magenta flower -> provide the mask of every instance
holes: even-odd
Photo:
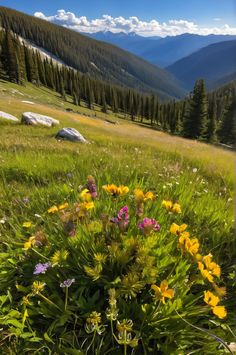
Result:
[[[125,207],[121,208],[117,216],[118,217],[115,217],[111,218],[111,222],[117,224],[121,231],[123,231],[127,228],[129,221],[129,210],[128,206],[123,206]]]
[[[65,287],[69,288],[75,281],[74,277],[73,279],[68,279],[61,283],[60,284],[61,289],[62,288],[67,288]]]
[[[32,274],[36,275],[41,274],[46,274],[44,273],[48,270],[47,269],[51,267],[51,263],[49,262],[45,263],[38,263],[35,267],[34,273]]]
[[[156,220],[145,217],[138,225],[138,228],[142,230],[145,235],[146,235],[154,231],[156,232],[160,230],[160,226]]]

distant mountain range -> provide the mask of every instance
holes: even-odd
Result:
[[[99,32],[91,34],[86,33],[86,35],[97,40],[107,42],[129,51],[158,66],[164,68],[185,57],[202,48],[215,43],[236,39],[236,36],[224,35],[211,35],[205,36],[188,33],[176,36],[168,36],[164,38],[158,37],[143,37],[138,35],[133,32],[127,34],[122,32],[118,33],[113,33],[109,31]]]
[[[169,72],[176,76],[182,83],[187,90],[191,89],[198,78],[204,78],[208,88],[214,88],[224,84],[236,78],[236,40],[223,42],[210,45],[178,61],[167,68]]]
[[[151,64],[143,59],[136,56],[113,45],[95,40],[86,36],[65,28],[5,7],[0,7],[0,19],[1,27],[9,30],[27,40],[51,54],[62,61],[67,65],[77,70],[94,78],[105,81],[112,84],[136,89],[145,92],[152,92],[158,95],[162,99],[180,98],[184,96],[186,92],[172,75],[166,71]]]

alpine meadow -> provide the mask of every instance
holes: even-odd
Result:
[[[189,355],[236,354],[235,298],[236,278],[236,258],[234,205],[236,114],[236,63],[233,59],[236,51],[236,29],[229,24],[221,27],[218,20],[211,26],[210,17],[218,19],[220,10],[228,14],[226,7],[212,9],[206,0],[206,14],[209,24],[207,28],[186,20],[178,20],[179,14],[160,1],[149,0],[151,12],[141,3],[136,6],[133,0],[119,8],[119,17],[115,17],[117,6],[113,0],[92,10],[91,2],[78,4],[71,0],[63,5],[69,10],[59,10],[57,4],[17,5],[11,0],[7,6],[0,9],[0,355],[110,355]],[[203,11],[199,1],[180,18],[188,18]]]

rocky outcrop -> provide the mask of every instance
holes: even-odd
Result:
[[[35,113],[29,112],[24,112],[22,115],[22,123],[28,125],[41,125],[49,127],[51,127],[60,123],[59,121],[51,117]]]
[[[67,140],[73,142],[75,142],[88,143],[88,142],[76,129],[72,128],[63,128],[57,133],[55,138],[61,140]]]
[[[12,115],[2,111],[0,111],[0,120],[2,119],[6,120],[11,121],[19,122],[19,119]]]

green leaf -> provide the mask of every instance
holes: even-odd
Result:
[[[53,341],[45,331],[44,335],[44,339],[49,342],[55,344]]]

